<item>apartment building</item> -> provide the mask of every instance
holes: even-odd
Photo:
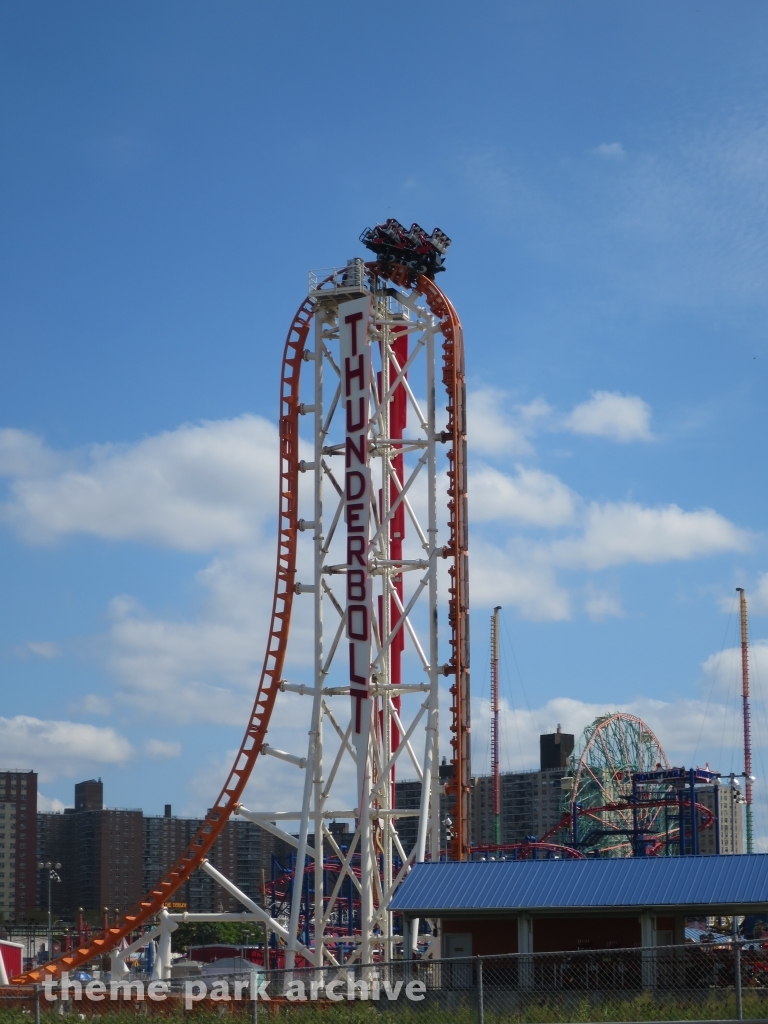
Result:
[[[108,808],[103,807],[103,785],[101,780],[90,780],[75,785],[75,807],[66,809],[62,814],[39,814],[39,861],[59,862],[61,866],[57,873],[62,881],[53,883],[51,893],[52,908],[57,915],[70,919],[74,918],[79,908],[89,911],[125,912],[139,900],[142,894],[142,877],[141,866],[143,835],[141,810]],[[47,907],[47,876],[41,871],[38,880],[38,906]]]
[[[59,814],[38,814],[37,859],[61,863],[59,883],[53,883],[50,896],[55,916],[73,920],[80,908],[89,913],[122,913],[129,909],[164,875],[182,855],[204,821],[199,818],[174,817],[168,804],[162,816],[144,816],[141,810],[104,808],[102,780],[88,780],[75,786],[75,806]],[[238,818],[228,821],[207,856],[209,861],[252,899],[260,898],[262,877],[271,878],[273,854],[286,866],[293,849],[253,823]],[[203,871],[196,871],[169,901],[177,908],[196,912],[241,911],[241,904]],[[47,875],[38,872],[37,906],[47,907]]]
[[[11,920],[26,916],[35,906],[35,897],[37,826],[37,773],[31,770],[15,769],[0,772],[0,920]]]
[[[745,828],[744,815],[745,801],[742,793],[729,785],[725,784],[718,787],[717,800],[717,807],[720,836],[720,854],[745,854]],[[717,824],[709,828],[702,828],[698,833],[698,850],[700,854],[715,854],[717,850]],[[703,787],[696,790],[696,802],[705,806],[715,812],[715,787]],[[699,820],[704,817],[699,811]]]

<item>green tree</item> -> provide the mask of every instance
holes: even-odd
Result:
[[[195,922],[193,923],[181,923],[172,936],[172,949],[177,952],[185,952],[190,946],[219,944],[232,945],[251,945],[265,941],[262,925],[252,922]]]

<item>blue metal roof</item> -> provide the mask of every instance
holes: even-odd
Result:
[[[548,910],[562,908],[588,909],[690,907],[702,908],[749,907],[768,904],[768,854],[533,861],[459,862],[426,863],[415,865],[390,902],[390,910],[423,915],[443,912]]]

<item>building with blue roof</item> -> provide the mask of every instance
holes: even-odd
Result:
[[[768,913],[768,854],[720,856],[652,857],[601,859],[489,861],[424,863],[415,865],[394,896],[388,909],[404,916],[405,933],[414,918],[435,920],[444,956],[479,955],[683,944],[687,918]]]

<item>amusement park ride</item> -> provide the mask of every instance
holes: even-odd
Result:
[[[574,850],[600,856],[684,855],[698,853],[698,835],[701,830],[712,828],[719,816],[719,774],[705,769],[690,769],[671,767],[658,739],[643,721],[629,714],[617,713],[599,718],[586,729],[570,759],[570,772],[562,781],[564,793],[563,815],[559,823],[543,837],[544,842],[556,835],[566,835],[568,843]],[[715,811],[696,799],[696,786],[714,788]],[[715,831],[716,852],[719,853],[719,832]]]
[[[13,981],[40,982],[124,947],[145,923],[158,921],[160,961],[170,961],[170,933],[177,923],[164,907],[195,870],[204,869],[285,944],[288,967],[299,957],[312,965],[387,958],[418,937],[396,935],[387,904],[413,862],[440,855],[441,827],[447,830],[449,858],[461,860],[470,856],[470,754],[466,438],[466,399],[462,326],[452,303],[434,281],[451,241],[438,229],[429,236],[415,223],[409,231],[391,219],[361,236],[377,258],[371,263],[352,258],[345,267],[310,276],[309,289],[290,326],[283,356],[279,421],[280,449],[277,570],[267,649],[254,705],[238,754],[220,794],[188,848],[136,907],[80,948]],[[292,881],[288,919],[274,919],[209,864],[206,855],[233,813],[251,819],[296,848],[296,870]],[[250,811],[243,803],[244,790],[260,755],[278,758],[303,774],[303,801],[295,810]],[[312,602],[314,625],[312,683],[289,682],[284,676],[293,606],[297,599]],[[267,743],[267,732],[276,702],[287,693],[306,701],[309,742],[305,751],[282,751]],[[442,781],[437,767],[440,689],[449,690],[452,776]],[[422,781],[420,806],[416,810],[395,807],[395,777],[404,765]],[[396,824],[406,816],[418,819],[416,845],[406,854]],[[354,820],[352,840],[343,851],[328,824],[334,820]],[[312,460],[301,458],[300,423],[312,433]],[[299,559],[313,568],[309,583],[298,580]],[[440,791],[449,800],[450,814],[440,821]],[[447,645],[438,644],[438,626],[447,630]]]
[[[619,713],[599,718],[587,728],[569,760],[569,773],[563,780],[563,818],[541,841],[545,842],[556,836],[576,851],[605,856],[683,855],[699,853],[699,832],[714,828],[715,852],[721,853],[721,831],[719,825],[722,798],[720,773],[698,768],[672,768],[657,738],[646,724],[634,716]],[[744,772],[729,774],[730,799],[746,806],[746,853],[753,853],[752,796],[753,783],[749,691],[749,666],[747,606],[744,590],[738,587],[740,614]],[[696,786],[712,791],[713,808],[696,800]],[[739,778],[743,778],[745,793],[741,794]]]
[[[113,976],[125,970],[123,957],[149,938],[159,937],[156,976],[169,977],[171,934],[180,920],[258,920],[285,951],[285,966],[361,963],[432,951],[428,926],[415,922],[411,935],[398,934],[387,904],[412,864],[428,859],[464,860],[487,853],[512,857],[568,857],[695,852],[698,829],[711,826],[715,815],[696,801],[695,789],[713,774],[671,769],[655,735],[639,720],[623,713],[604,717],[588,729],[572,758],[561,823],[540,841],[503,847],[499,830],[487,851],[471,847],[468,535],[464,350],[461,324],[451,301],[435,283],[451,241],[443,234],[389,220],[360,236],[375,260],[351,259],[343,268],[310,274],[309,289],[289,328],[283,356],[280,395],[279,515],[275,587],[266,652],[255,701],[242,743],[220,794],[186,851],[130,912],[70,953],[11,980],[16,983],[41,982],[111,953]],[[252,821],[294,848],[293,868],[276,879],[260,907],[207,861],[207,854],[233,813]],[[276,758],[302,777],[302,805],[292,809],[251,810],[244,803],[245,788],[260,757]],[[172,896],[196,870],[204,870],[245,907],[244,914],[169,914]],[[294,602],[311,604],[313,629],[311,682],[284,678]],[[308,735],[307,749],[287,752],[266,741],[275,705],[289,700],[295,736]],[[419,807],[397,807],[395,781],[406,773],[422,782]],[[495,644],[494,809],[499,822],[498,648]],[[440,700],[449,705],[450,768],[439,771]],[[407,818],[416,819],[415,844],[405,850],[397,826]],[[353,822],[343,843],[333,822]],[[309,581],[299,581],[299,565],[309,570]]]

